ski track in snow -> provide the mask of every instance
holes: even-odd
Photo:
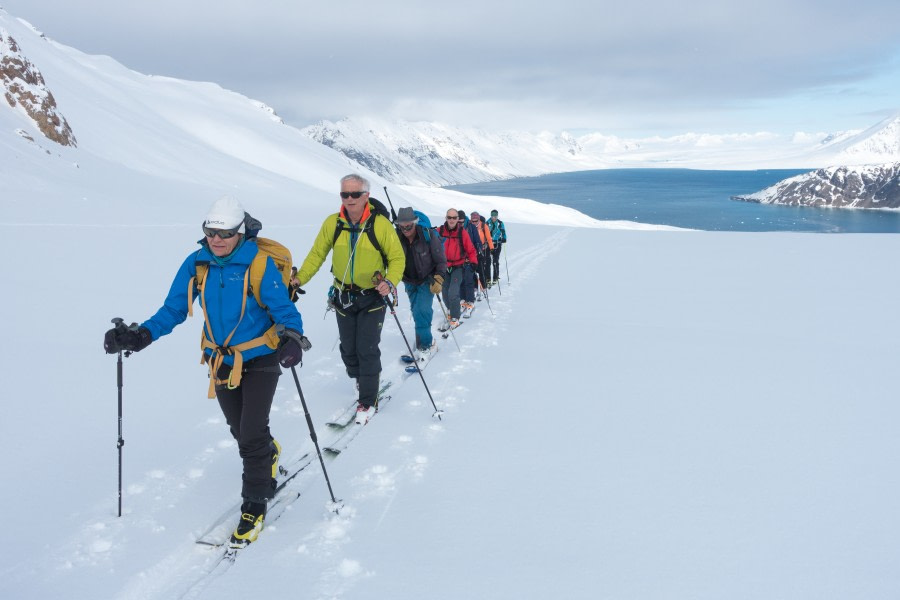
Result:
[[[312,525],[288,557],[272,557],[277,560],[313,562],[322,570],[311,591],[319,598],[339,599],[358,584],[378,575],[347,551],[359,506],[374,497],[387,499],[381,513],[374,517],[376,529],[388,513],[406,481],[421,481],[427,476],[430,460],[425,450],[452,432],[452,421],[461,413],[472,390],[461,384],[459,374],[485,368],[485,349],[496,346],[506,328],[518,291],[539,273],[545,258],[560,250],[572,230],[561,230],[539,243],[501,257],[501,287],[489,289],[489,300],[483,300],[468,324],[455,331],[461,355],[452,337],[441,341],[442,349],[423,373],[438,407],[445,412],[443,420],[427,419],[418,432],[394,432],[390,447],[401,450],[399,463],[374,463],[347,481],[333,481],[334,488],[352,492],[339,514],[326,511],[324,519]],[[212,465],[224,455],[234,453],[235,440],[223,437],[218,443],[206,447],[185,460],[183,470],[176,466],[148,470],[138,482],[127,484],[122,519],[108,513],[108,506],[100,506],[75,538],[58,546],[50,560],[61,570],[89,567],[114,570],[118,554],[141,552],[140,539],[165,530],[166,517],[180,506],[208,497],[200,488]],[[211,522],[199,522],[195,532],[185,532],[183,543],[161,555],[155,553],[158,562],[131,576],[115,597],[124,600],[147,600],[179,598],[203,598],[208,587],[221,587],[230,565],[216,565],[222,550],[196,545],[195,539]],[[305,397],[328,394],[352,400],[352,390],[336,352],[309,361],[303,385]],[[303,407],[290,376],[280,381],[273,409],[303,418]],[[398,394],[422,383],[417,374],[409,375],[383,355],[383,378],[395,382],[389,393]],[[325,483],[317,461],[288,486],[302,492]],[[243,552],[266,552],[266,537],[277,535],[277,529],[291,527],[289,506],[284,517],[265,529],[259,543]],[[332,414],[318,414],[319,447],[324,447],[340,433],[331,433],[324,423],[341,411],[337,407]],[[433,410],[426,394],[408,393],[407,406],[422,414]],[[397,312],[407,336],[414,335],[410,313],[402,308]],[[236,500],[224,496],[218,506],[208,507],[207,515],[219,515]],[[221,429],[225,419],[216,415],[197,426]],[[379,427],[390,425],[391,404],[376,419]],[[296,454],[315,450],[310,442]],[[440,309],[435,309],[435,324],[441,318]],[[507,278],[507,270],[516,276],[511,284]],[[385,326],[394,318],[388,313]]]
[[[423,451],[444,435],[452,435],[452,422],[462,411],[471,390],[458,382],[460,373],[483,369],[484,349],[495,346],[507,326],[509,315],[514,309],[517,290],[539,273],[545,258],[558,251],[572,230],[562,230],[537,244],[514,253],[508,252],[509,272],[517,276],[512,284],[505,282],[506,265],[502,254],[500,264],[503,277],[500,291],[495,287],[489,290],[490,309],[484,299],[468,324],[454,331],[462,352],[461,357],[451,337],[441,341],[441,350],[423,373],[438,407],[444,411],[444,419],[425,422],[417,434],[401,433],[393,437],[393,445],[407,451],[399,464],[389,465],[380,462],[367,468],[351,481],[353,493],[347,505],[362,505],[373,496],[387,498],[384,509],[374,518],[376,530],[391,508],[393,498],[400,494],[405,480],[418,481],[426,477],[429,466],[429,456]],[[339,599],[357,584],[365,585],[366,578],[378,576],[356,557],[343,553],[353,527],[354,511],[347,515],[337,516],[319,525],[305,539],[299,551],[309,560],[317,557],[324,564],[313,597],[324,599]],[[421,412],[433,410],[426,395],[418,394],[407,404]],[[421,380],[414,374],[402,381],[405,390],[414,385],[421,389]],[[401,317],[405,332],[410,335],[412,320],[408,314],[406,319]],[[435,310],[435,324],[440,318],[440,309]]]

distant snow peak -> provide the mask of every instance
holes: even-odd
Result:
[[[6,101],[12,109],[21,108],[47,138],[63,146],[76,146],[77,142],[71,128],[66,120],[59,112],[53,95],[48,89],[41,73],[21,52],[14,38],[4,29],[0,28],[0,80]]]
[[[784,180],[762,191],[745,196],[737,196],[732,199],[768,204],[800,206],[864,208],[900,208],[900,162],[882,165],[842,166],[824,168]]]
[[[844,151],[848,157],[857,156],[873,156],[896,155],[900,154],[900,116],[894,116],[879,123],[867,130],[862,132],[856,137],[849,140],[849,144]]]
[[[304,129],[303,133],[312,139],[341,153],[348,158],[394,183],[429,186],[467,183],[607,166],[602,161],[589,161],[583,165],[583,148],[579,141],[568,133],[487,132],[476,128],[456,127],[434,122],[383,121],[369,118],[346,118],[337,122],[323,121]]]

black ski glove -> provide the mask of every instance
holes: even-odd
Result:
[[[311,344],[307,338],[295,330],[290,328],[284,328],[280,333],[280,341],[278,349],[278,359],[282,367],[289,368],[293,367],[301,362],[303,351],[307,351],[311,348]]]
[[[144,327],[140,327],[135,323],[127,327],[121,322],[117,326],[107,331],[104,337],[104,348],[107,354],[114,354],[120,351],[138,352],[151,344],[153,340],[150,331]]]

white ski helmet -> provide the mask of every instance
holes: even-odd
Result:
[[[244,223],[245,217],[245,212],[242,206],[234,197],[226,195],[216,201],[211,207],[204,222],[204,226],[215,229],[231,230],[239,226],[238,233],[245,233]]]

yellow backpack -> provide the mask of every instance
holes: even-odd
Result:
[[[209,270],[207,262],[197,262],[196,267],[196,275],[188,283],[188,315],[193,317],[193,288],[196,283],[205,320],[205,331],[201,331],[201,364],[208,363],[210,382],[208,392],[208,398],[215,398],[215,385],[226,385],[231,389],[238,387],[241,381],[243,361],[242,352],[265,344],[274,351],[278,346],[279,340],[274,323],[262,336],[233,346],[228,344],[243,318],[246,308],[247,298],[251,293],[261,307],[268,308],[261,299],[261,285],[268,258],[272,258],[282,278],[291,300],[297,302],[297,288],[291,284],[293,264],[291,254],[287,247],[276,241],[267,238],[253,237],[259,250],[244,275],[244,300],[238,322],[222,344],[217,344],[213,336],[206,309],[205,294],[206,282]],[[219,380],[217,375],[226,355],[234,355],[234,363],[228,380]],[[208,358],[205,352],[208,348],[212,353]]]

